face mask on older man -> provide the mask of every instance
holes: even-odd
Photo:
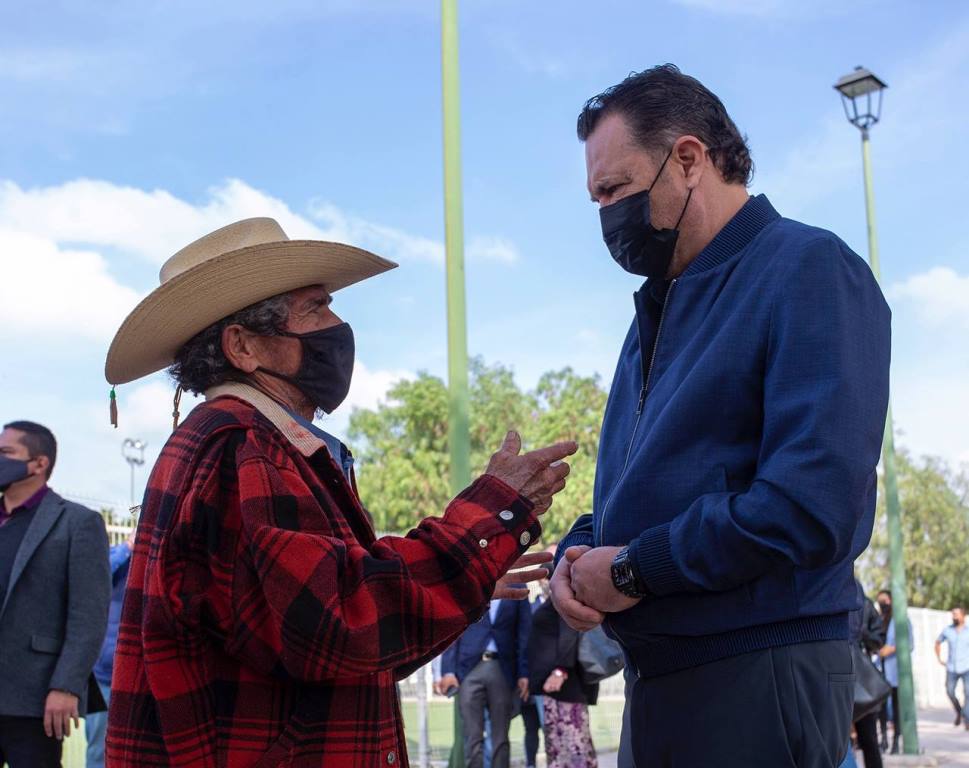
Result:
[[[349,324],[343,323],[330,328],[301,334],[286,332],[278,334],[300,340],[302,351],[302,361],[295,375],[290,376],[263,368],[258,369],[270,375],[288,382],[295,386],[302,392],[319,408],[328,414],[336,409],[347,396],[351,381],[355,356],[355,347],[353,333]]]

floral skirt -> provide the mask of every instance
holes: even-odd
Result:
[[[591,736],[588,706],[583,703],[560,702],[547,695],[543,697],[544,713],[544,724],[543,728],[547,763],[548,768],[596,768],[598,764]]]

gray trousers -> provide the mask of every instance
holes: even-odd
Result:
[[[461,683],[458,692],[458,703],[463,721],[465,765],[469,768],[483,768],[484,712],[487,707],[490,719],[493,754],[491,763],[492,768],[508,768],[510,755],[508,735],[510,721],[514,713],[514,694],[501,668],[500,662],[496,659],[479,662]]]
[[[627,701],[631,745],[636,765],[651,768],[838,768],[849,744],[855,675],[848,641],[823,641],[771,648],[721,660],[654,678],[636,680]]]

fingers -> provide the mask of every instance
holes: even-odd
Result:
[[[552,497],[566,487],[565,479],[571,471],[570,465],[560,460],[557,464],[542,468],[530,479],[525,483],[520,492],[524,496],[529,499],[537,506],[550,506]]]
[[[500,449],[500,451],[507,452],[517,455],[521,452],[521,438],[517,431],[512,430],[507,433]]]
[[[44,730],[48,738],[54,738],[54,733],[53,723],[54,717],[53,713],[50,709],[45,709],[44,720]]]
[[[550,589],[552,601],[556,609],[569,626],[578,631],[587,631],[602,623],[605,617],[603,613],[582,603],[576,598],[571,586],[570,575],[571,561],[562,558],[550,582]],[[580,549],[580,547],[568,548],[567,553],[573,549]]]
[[[519,587],[511,587],[500,585],[496,587],[491,599],[500,599],[523,600],[529,596],[529,592],[527,588]]]
[[[581,545],[576,546],[571,546],[567,548],[564,554],[566,560],[570,563],[574,562],[586,552],[590,550],[591,546]]]
[[[526,553],[519,557],[511,566],[510,570],[527,567],[549,562],[554,559],[551,552],[540,551],[542,552],[534,552]]]
[[[53,721],[53,725],[54,737],[59,740],[62,740],[64,736],[64,724],[65,718],[64,713],[58,711],[53,713],[52,719]]]
[[[527,456],[536,458],[541,465],[547,466],[566,457],[575,453],[578,449],[578,444],[574,441],[564,441],[529,452]]]
[[[520,583],[525,583],[533,581],[537,581],[548,577],[548,570],[543,567],[538,568],[518,571],[508,575],[514,576],[514,581]]]

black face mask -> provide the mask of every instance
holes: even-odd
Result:
[[[353,332],[348,323],[342,323],[334,327],[302,334],[282,332],[278,335],[299,339],[302,347],[302,361],[296,374],[292,376],[285,375],[263,368],[258,369],[270,375],[293,384],[324,412],[330,413],[340,405],[348,394],[354,365],[355,351]]]
[[[672,229],[656,229],[651,223],[649,194],[659,179],[672,153],[672,148],[662,164],[653,181],[648,188],[599,209],[603,238],[614,260],[624,269],[633,274],[656,279],[665,279],[673,258],[679,233],[678,228],[691,198],[693,189],[689,190],[687,198],[678,220]]]
[[[30,462],[11,458],[6,456],[0,456],[0,492],[5,492],[14,483],[24,479],[30,475],[28,463]]]

